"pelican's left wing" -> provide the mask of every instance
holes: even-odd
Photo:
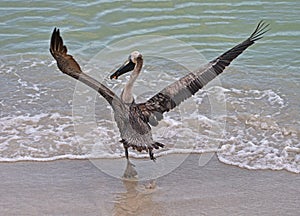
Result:
[[[262,38],[263,34],[269,30],[268,27],[269,25],[262,21],[260,21],[257,26],[253,33],[245,40],[231,49],[221,55],[194,73],[190,73],[165,88],[157,94],[144,103],[137,104],[138,107],[144,118],[144,121],[148,122],[152,125],[157,125],[159,120],[163,119],[163,113],[171,110],[177,106],[186,99],[193,95],[210,81],[223,72],[226,67],[239,55],[256,41]]]
[[[83,72],[82,71],[79,65],[73,57],[73,56],[68,54],[67,51],[67,47],[64,45],[62,37],[61,38],[59,29],[54,28],[51,38],[50,45],[50,52],[54,58],[57,62],[57,65],[60,70],[64,73],[84,83],[95,90],[103,96],[113,107],[114,109],[113,103],[114,101],[114,105],[117,105],[122,106],[122,104],[118,96],[117,96],[108,88],[104,85],[88,75]]]

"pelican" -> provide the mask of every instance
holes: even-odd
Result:
[[[141,53],[137,51],[132,52],[126,62],[116,71],[109,78],[116,79],[120,76],[128,72],[132,71],[129,81],[125,85],[120,97],[104,85],[82,71],[79,65],[73,57],[69,54],[58,29],[54,28],[51,38],[50,45],[50,52],[56,61],[59,69],[65,74],[84,83],[102,95],[111,106],[114,113],[114,117],[120,132],[121,139],[125,152],[125,157],[129,162],[128,151],[129,147],[140,152],[144,151],[148,152],[151,160],[155,161],[153,150],[163,148],[164,144],[154,141],[152,137],[151,126],[156,126],[159,121],[163,119],[163,114],[173,109],[185,100],[196,93],[210,81],[223,72],[224,70],[231,62],[256,41],[262,38],[265,33],[269,30],[267,22],[260,21],[251,35],[245,40],[200,68],[197,71],[188,73],[177,81],[166,87],[148,100],[142,103],[135,103],[132,91],[134,84],[140,73],[143,65],[143,57]]]

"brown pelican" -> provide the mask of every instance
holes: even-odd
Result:
[[[153,149],[163,148],[164,145],[153,140],[150,125],[155,126],[163,117],[163,113],[170,111],[182,102],[193,95],[210,81],[223,72],[226,67],[239,55],[256,41],[262,38],[268,30],[269,25],[262,21],[260,21],[252,34],[247,39],[208,63],[196,71],[189,73],[177,81],[166,87],[144,103],[135,103],[132,93],[133,84],[139,75],[143,65],[143,58],[142,54],[136,51],[132,52],[125,64],[118,69],[115,73],[111,75],[111,79],[116,79],[123,74],[133,70],[129,80],[124,89],[120,97],[119,97],[108,88],[82,71],[79,65],[71,55],[67,54],[67,48],[64,44],[59,29],[55,28],[52,34],[50,45],[50,51],[53,57],[56,59],[58,68],[64,73],[84,83],[95,90],[104,97],[111,106],[114,112],[114,117],[120,132],[121,138],[125,151],[125,155],[128,161],[128,148],[131,147],[139,152],[144,151],[148,152],[151,160],[155,160]]]

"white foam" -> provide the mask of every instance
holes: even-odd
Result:
[[[228,89],[221,87],[212,87],[201,94],[197,94],[193,99],[181,105],[181,109],[177,109],[167,114],[157,127],[153,128],[154,139],[165,144],[166,148],[154,152],[157,157],[169,154],[184,154],[210,152],[218,152],[219,161],[249,169],[270,169],[277,170],[284,169],[296,173],[300,173],[300,144],[297,130],[290,127],[284,127],[278,124],[274,116],[279,114],[283,108],[287,106],[287,102],[277,93],[271,90],[252,90]],[[21,111],[19,115],[15,114],[10,116],[1,117],[0,126],[0,146],[1,154],[0,161],[48,161],[62,159],[124,158],[124,152],[120,139],[118,130],[113,120],[101,119],[97,121],[97,125],[94,129],[81,134],[74,132],[74,118],[66,113],[55,112],[23,115]],[[214,99],[221,102],[226,98],[227,109],[225,114],[210,115],[209,100]],[[137,158],[147,158],[149,154],[130,151],[130,156]],[[21,85],[31,88],[37,92],[41,89],[38,85],[20,82]],[[222,124],[227,121],[225,133]]]
[[[296,173],[300,173],[300,164],[299,160],[300,150],[298,133],[296,128],[292,129],[290,126],[284,127],[278,124],[276,120],[278,115],[280,116],[282,109],[287,106],[287,102],[278,94],[271,90],[243,90],[231,89],[233,90],[225,93],[230,95],[226,97],[230,107],[235,108],[230,111],[227,118],[233,119],[228,126],[227,133],[224,138],[223,144],[218,151],[219,160],[225,163],[249,169],[265,169],[280,170],[284,169]]]

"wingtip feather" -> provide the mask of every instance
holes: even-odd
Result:
[[[249,39],[254,42],[255,41],[260,39],[264,37],[263,36],[266,32],[270,31],[270,24],[264,21],[265,20],[260,20],[252,34],[250,35]]]
[[[66,53],[67,50],[63,43],[63,40],[60,34],[60,29],[56,27],[55,27],[52,33],[50,44],[50,51],[52,55],[56,52],[62,53]]]

